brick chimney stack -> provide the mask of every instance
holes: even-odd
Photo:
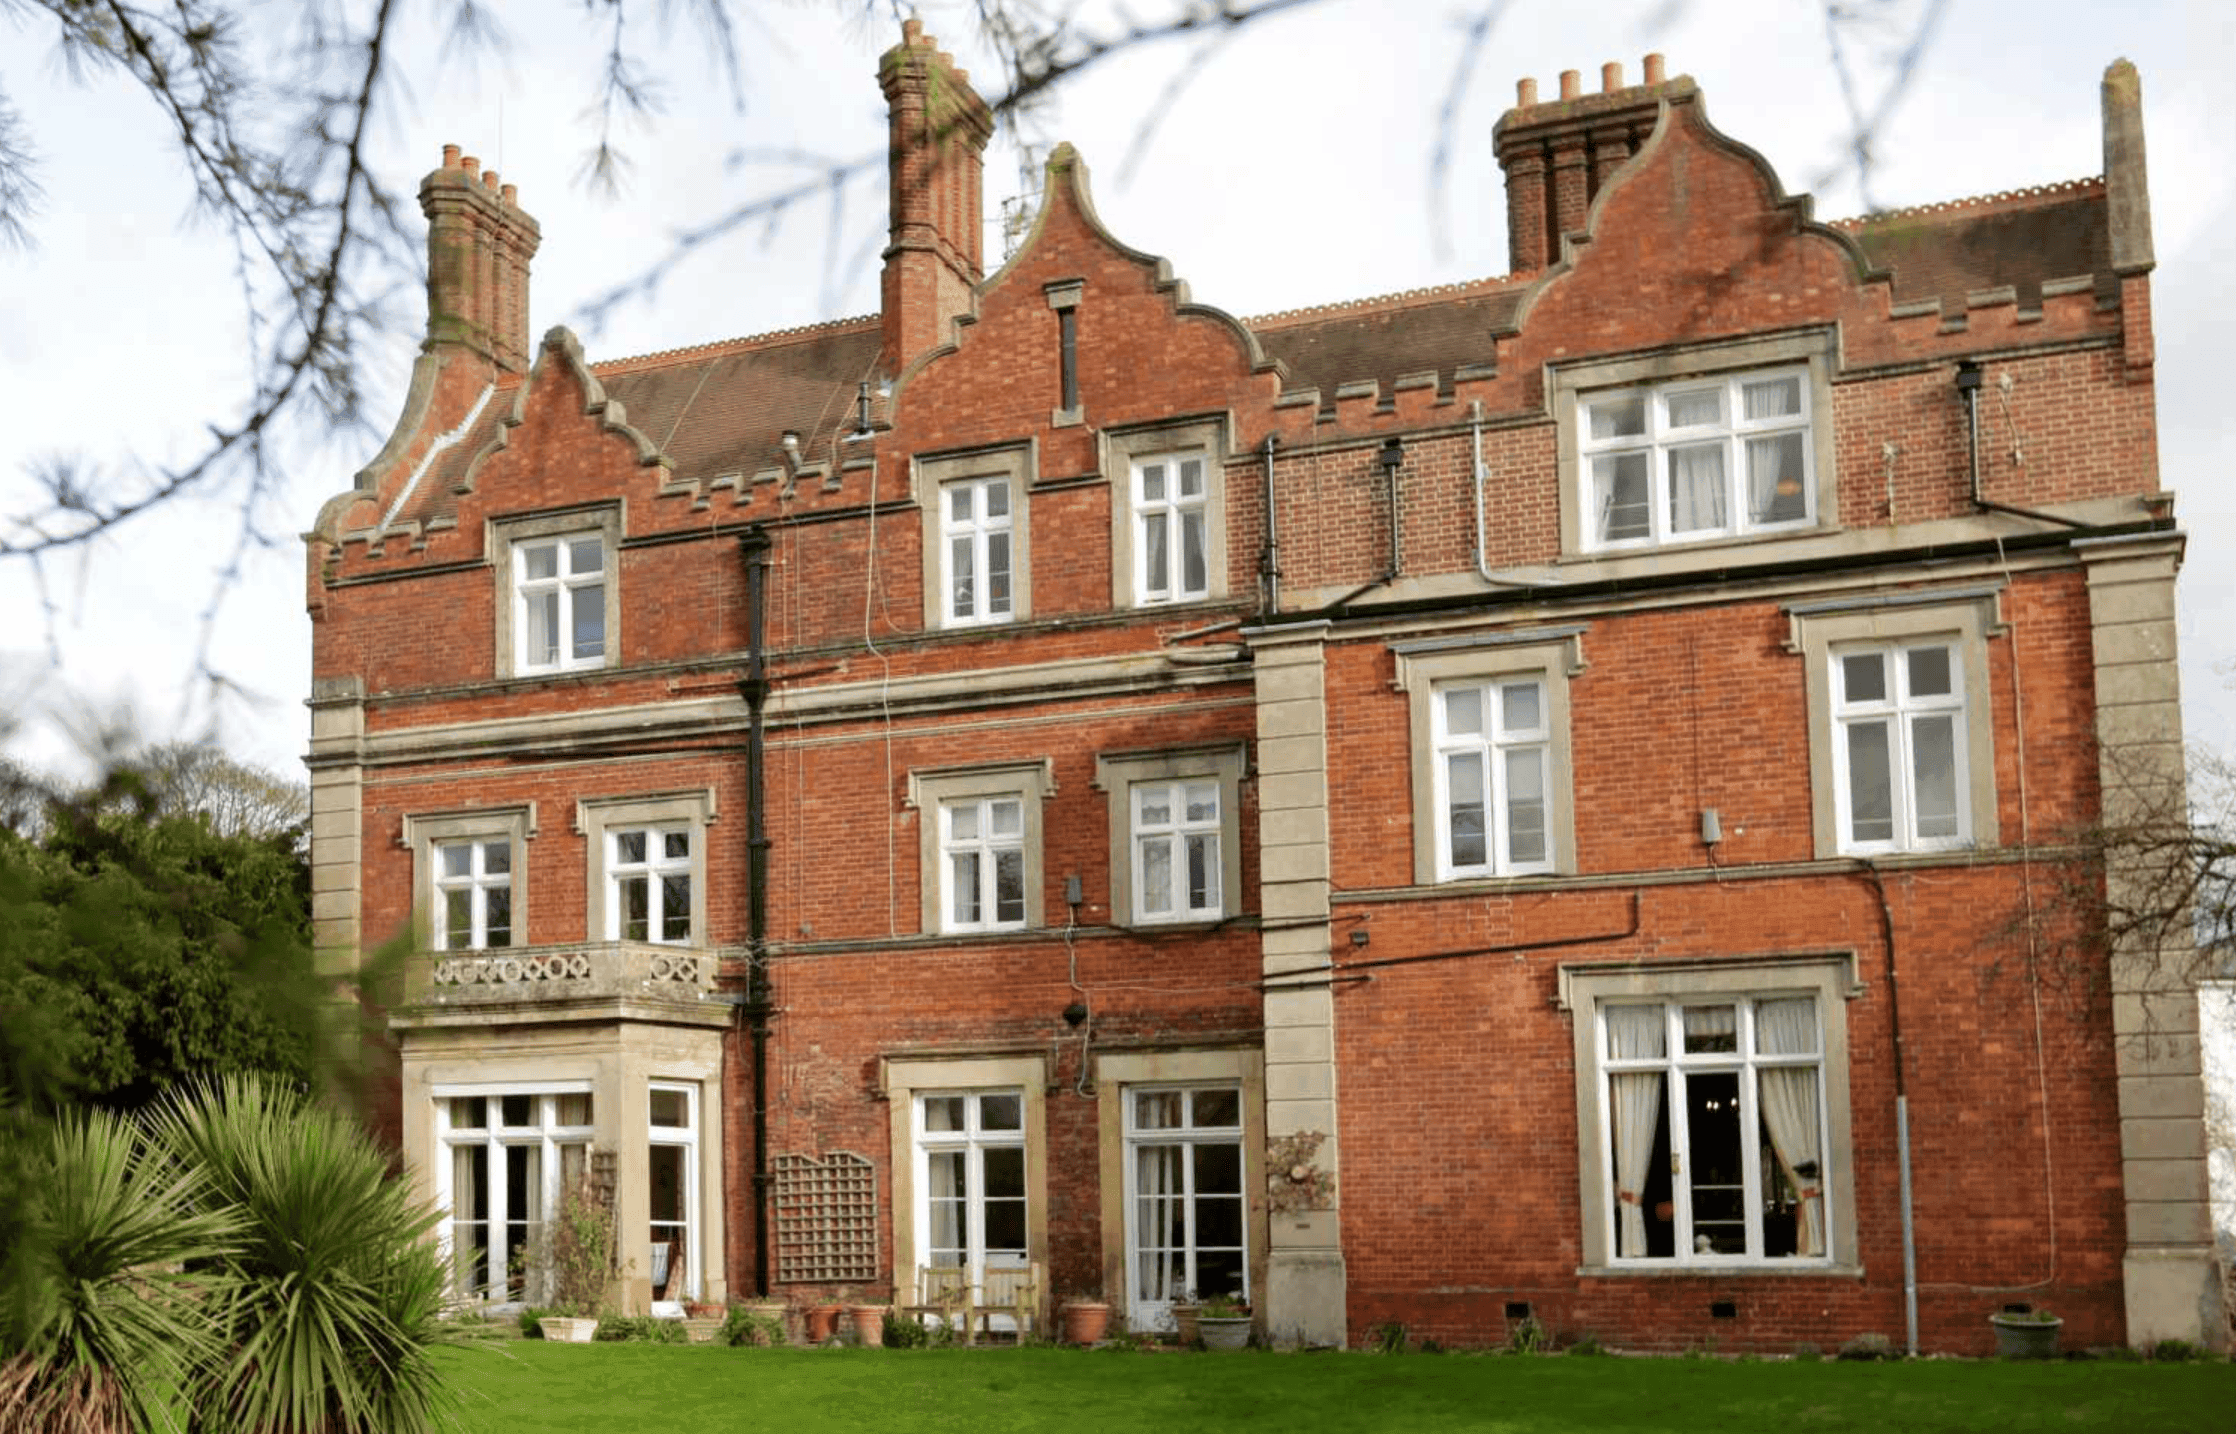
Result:
[[[458,145],[444,145],[442,166],[422,180],[419,200],[428,220],[429,314],[427,347],[458,343],[485,357],[503,372],[526,372],[535,354],[529,340],[529,264],[540,243],[540,226],[516,205],[516,186],[500,184],[496,171],[481,172],[477,158],[462,157]]]
[[[947,320],[968,310],[971,289],[983,275],[982,154],[992,132],[992,112],[916,18],[904,20],[902,42],[881,57],[879,78],[889,109],[890,241],[883,255],[881,368],[890,376],[943,339]]]
[[[1561,235],[1582,229],[1589,206],[1610,175],[1640,148],[1656,126],[1662,99],[1695,92],[1691,78],[1665,79],[1662,55],[1646,55],[1642,84],[1625,88],[1620,62],[1604,64],[1599,94],[1582,95],[1579,71],[1562,72],[1557,100],[1540,104],[1535,79],[1519,81],[1517,105],[1501,118],[1494,130],[1494,147],[1506,178],[1510,273],[1538,272],[1559,260]]]

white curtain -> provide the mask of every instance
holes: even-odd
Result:
[[[1659,1071],[1614,1073],[1610,1078],[1619,1225],[1618,1253],[1625,1257],[1643,1257],[1648,1253],[1643,1192],[1661,1109],[1663,1077]],[[1616,1006],[1605,1010],[1611,1059],[1659,1058],[1666,1054],[1664,1011],[1660,1006]]]
[[[1724,451],[1721,444],[1672,450],[1668,454],[1672,531],[1681,533],[1727,527],[1725,500]]]
[[[1137,1223],[1138,1297],[1146,1302],[1166,1302],[1177,1295],[1173,1253],[1180,1181],[1179,1161],[1185,1149],[1172,1146],[1144,1146],[1137,1151]]]
[[[1782,1172],[1797,1195],[1800,1223],[1796,1233],[1796,1251],[1804,1257],[1824,1254],[1823,1178],[1818,1095],[1818,1072],[1814,1066],[1778,1066],[1760,1070],[1760,1100],[1762,1116]],[[1818,1048],[1815,1002],[1811,997],[1759,1001],[1756,1007],[1757,1046],[1764,1056],[1814,1054]]]

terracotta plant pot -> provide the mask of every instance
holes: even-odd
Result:
[[[888,1307],[881,1305],[856,1305],[847,1307],[858,1346],[868,1348],[883,1347],[883,1324]]]
[[[828,1341],[834,1334],[841,1307],[835,1304],[810,1307],[805,1315],[807,1344],[820,1345]]]
[[[1098,1301],[1074,1301],[1065,1305],[1062,1312],[1064,1336],[1068,1344],[1091,1345],[1100,1341],[1107,1331],[1111,1315],[1111,1307],[1106,1303]]]
[[[1171,1308],[1175,1324],[1178,1343],[1184,1347],[1194,1347],[1201,1335],[1197,1324],[1201,1306],[1193,1303],[1174,1303]]]

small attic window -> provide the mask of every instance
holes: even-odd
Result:
[[[502,676],[530,676],[599,669],[610,665],[619,623],[615,556],[618,544],[618,514],[608,509],[503,521],[492,525],[491,558],[503,588],[496,607],[496,651]]]

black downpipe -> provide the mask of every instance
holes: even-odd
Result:
[[[1978,398],[1983,379],[1982,366],[1974,360],[1961,360],[1957,366],[1956,385],[1966,401],[1969,438],[1970,499],[1977,508],[2060,525],[2076,530],[2089,528],[2092,524],[2059,515],[2000,503],[1986,499],[1981,493],[1981,479]]]
[[[766,825],[765,737],[764,714],[769,688],[765,658],[765,598],[772,543],[767,531],[756,524],[739,537],[746,569],[748,621],[748,674],[738,685],[749,714],[747,757],[748,890],[748,987],[742,1012],[747,1021],[752,1072],[753,1215],[756,1295],[766,1296],[770,1289],[769,1168],[766,1088],[770,1006],[767,949],[767,885],[769,840]]]

